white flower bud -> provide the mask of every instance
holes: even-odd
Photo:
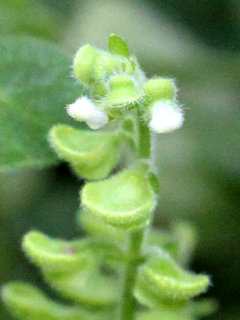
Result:
[[[90,128],[95,130],[100,128],[107,124],[108,120],[108,115],[104,112],[98,109],[92,101],[86,96],[81,96],[83,97],[78,98],[74,103],[67,106],[67,113],[73,118],[78,121],[85,121]]]
[[[67,106],[67,113],[73,118],[78,121],[86,121],[91,118],[94,112],[95,107],[96,108],[94,104],[89,98],[85,96],[82,96],[79,98],[73,103]]]
[[[107,124],[108,122],[108,116],[105,112],[101,111],[96,108],[94,111],[93,116],[85,122],[87,123],[87,124],[90,128],[95,130],[100,128]]]
[[[151,120],[149,124],[150,128],[157,133],[164,133],[168,132],[173,131],[181,127],[184,121],[184,116],[182,111],[178,106],[174,104],[170,101],[159,101],[155,103],[154,104],[152,109]]]

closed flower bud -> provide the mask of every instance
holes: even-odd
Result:
[[[128,106],[140,101],[143,98],[144,94],[141,90],[137,85],[132,77],[124,74],[122,75],[117,75],[110,78],[109,87],[109,92],[104,101],[105,105],[109,107],[116,108],[120,108],[126,106]]]
[[[143,87],[144,93],[145,91],[147,101],[149,102],[153,102],[161,99],[168,100],[174,100],[175,96],[175,90],[176,92],[175,86],[173,81],[169,79],[159,78],[155,79],[151,79],[144,83]]]
[[[179,106],[178,106],[170,101],[158,101],[153,104],[151,112],[151,120],[149,124],[150,128],[157,133],[164,133],[168,132],[173,131],[180,128],[182,125],[184,121],[184,116],[182,111]]]
[[[90,128],[95,130],[100,128],[104,126],[108,121],[108,117],[106,113],[98,109],[95,105],[88,97],[84,96],[81,96],[83,97],[78,98],[74,103],[67,106],[67,111],[69,115],[73,118],[78,121],[85,121]]]
[[[75,56],[73,65],[73,69],[75,77],[83,84],[86,85],[91,85],[94,81],[94,76],[95,78],[94,71],[94,67],[96,59],[99,53],[97,49],[89,45],[84,45],[86,46],[81,47]]]

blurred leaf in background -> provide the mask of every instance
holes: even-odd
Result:
[[[51,15],[47,10],[39,1],[35,0],[0,0],[0,35],[19,34],[28,34],[48,39],[55,40],[58,38],[58,31],[56,22]]]
[[[106,48],[108,33],[118,33],[126,39],[131,49],[139,58],[141,64],[151,76],[159,73],[163,76],[175,78],[180,88],[179,99],[185,106],[186,116],[185,126],[178,132],[171,135],[156,138],[158,147],[155,151],[155,163],[161,179],[161,199],[155,222],[167,226],[172,219],[188,219],[195,225],[199,235],[198,249],[194,262],[194,269],[212,274],[213,285],[210,294],[218,299],[221,311],[210,319],[236,320],[240,318],[239,298],[240,234],[239,196],[240,156],[239,138],[240,130],[240,86],[239,82],[240,66],[240,5],[238,0],[212,0],[197,2],[186,0],[177,1],[169,0],[150,1],[136,0],[102,0],[56,1],[52,0],[32,1],[12,1],[0,0],[0,7],[33,6],[40,6],[46,16],[50,17],[49,23],[39,23],[46,30],[39,34],[26,27],[11,28],[12,22],[2,18],[4,11],[0,10],[0,27],[4,19],[7,33],[28,33],[57,41],[73,53],[82,44],[87,42]],[[72,238],[77,231],[74,222],[80,184],[63,165],[52,169],[37,171],[26,171],[0,176],[1,194],[2,199],[0,209],[3,213],[0,217],[1,250],[0,277],[4,281],[18,279],[39,282],[38,272],[25,261],[20,250],[20,239],[25,232],[31,229],[38,229],[51,235]],[[35,15],[33,30],[37,30],[38,20]],[[21,10],[15,10],[16,16],[21,16]],[[3,319],[11,319],[9,315],[4,314]]]

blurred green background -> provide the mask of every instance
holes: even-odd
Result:
[[[199,241],[191,268],[197,271],[203,271],[211,275],[213,284],[208,295],[216,298],[220,304],[219,312],[208,318],[231,320],[240,319],[239,293],[240,289],[240,216],[239,212],[240,170],[239,160],[240,152],[239,142],[240,138],[240,0],[211,0],[205,1],[175,0],[96,0],[0,0],[0,35],[17,34],[29,34],[62,44],[73,55],[79,46],[88,42],[106,48],[108,33],[117,33],[125,38],[149,76],[160,75],[175,78],[180,89],[179,99],[185,107],[186,119],[184,128],[174,134],[156,136],[155,164],[161,180],[161,194],[156,223],[167,227],[169,221],[181,218],[192,222],[198,231]],[[21,251],[20,242],[23,234],[31,229],[37,229],[52,235],[71,239],[78,234],[75,215],[78,205],[78,191],[83,181],[78,180],[64,164],[60,166],[43,170],[23,170],[0,175],[0,283],[18,279],[30,281],[44,287],[37,269],[29,264]],[[0,304],[0,318],[8,320],[12,319]]]

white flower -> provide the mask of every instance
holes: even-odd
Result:
[[[170,101],[159,101],[155,103],[154,104],[152,110],[151,120],[149,124],[150,128],[157,133],[164,133],[172,131],[177,129],[181,127],[184,121],[184,116],[182,111],[178,106],[174,104]]]
[[[93,129],[98,129],[104,126],[108,121],[108,115],[104,112],[98,109],[92,101],[86,96],[82,96],[79,98],[73,103],[67,106],[67,113],[73,118],[78,121],[85,121],[90,128]]]

